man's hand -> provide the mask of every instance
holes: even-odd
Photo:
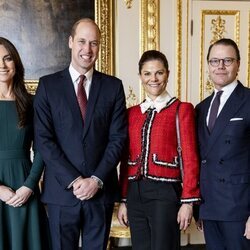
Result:
[[[182,204],[182,205],[179,210],[177,217],[177,221],[180,226],[179,225],[180,230],[186,230],[190,224],[192,219],[193,209],[192,205],[188,204]]]
[[[117,217],[120,224],[124,226],[128,227],[129,223],[128,224],[127,209],[126,205],[123,201],[123,203],[120,203],[118,210]]]
[[[90,178],[82,178],[82,177],[77,180],[77,181],[73,183],[73,193],[78,199],[83,200],[87,200],[92,198],[97,192],[99,188],[98,183],[95,179],[88,177]]]

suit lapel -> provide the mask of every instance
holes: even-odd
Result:
[[[240,83],[239,83],[225,104],[218,117],[216,120],[213,130],[209,138],[208,142],[207,153],[216,142],[217,138],[221,135],[228,124],[229,124],[230,120],[239,109],[244,102],[245,102],[244,97],[244,91],[243,93],[244,88],[242,84]]]
[[[81,126],[83,126],[82,117],[80,111],[80,110],[75,92],[75,91],[70,74],[68,68],[63,71],[62,72],[60,82],[61,80],[63,94],[64,94],[67,104],[70,108],[72,112],[75,122],[77,122],[81,121]]]
[[[85,120],[84,131],[83,137],[85,137],[91,122],[92,116],[94,112],[95,105],[100,91],[101,83],[101,73],[97,71],[94,70],[89,96],[87,107],[86,118]]]
[[[206,122],[207,115],[211,100],[212,100],[213,96],[212,94],[211,96],[209,96],[204,102],[204,106],[203,104],[202,109],[200,113],[201,117],[199,120],[199,124],[202,124],[199,127],[201,131],[199,132],[203,134],[201,137],[202,138],[207,138],[208,135],[209,137],[209,132],[207,126],[207,120]]]
[[[72,112],[74,119],[77,123],[81,122],[83,138],[85,137],[91,122],[92,116],[94,112],[95,105],[100,91],[101,83],[101,77],[102,77],[100,72],[94,70],[89,97],[87,106],[86,117],[85,122],[83,123],[78,103],[71,77],[70,76],[68,69],[64,69],[66,70],[62,71],[61,78],[60,80],[62,84],[62,89],[66,100]]]

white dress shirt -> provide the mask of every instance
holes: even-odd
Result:
[[[76,95],[77,93],[78,84],[80,79],[81,78],[79,78],[81,74],[73,68],[72,64],[71,63],[69,67],[69,71],[74,87]],[[84,74],[86,78],[85,82],[84,80],[84,85],[87,98],[88,100],[91,85],[92,81],[93,73],[94,69],[92,68],[85,74]]]
[[[220,113],[226,102],[236,87],[238,83],[237,80],[234,80],[233,82],[227,85],[221,89],[224,92],[221,94],[220,101],[220,105],[218,110],[217,117],[218,117]],[[214,97],[215,99],[217,92],[220,90],[214,89],[214,95],[212,100],[211,101],[207,116],[206,120],[208,126],[208,121],[210,113],[211,105],[213,103]]]

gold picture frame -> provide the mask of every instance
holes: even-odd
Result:
[[[96,64],[96,69],[104,73],[110,74],[114,74],[114,23],[113,19],[114,15],[113,11],[114,7],[113,4],[114,4],[112,0],[95,0],[95,20],[101,30],[102,36],[99,57]],[[38,78],[33,80],[25,80],[26,88],[31,94],[35,94],[38,83]]]

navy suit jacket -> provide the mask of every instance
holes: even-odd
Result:
[[[198,137],[201,162],[200,185],[203,202],[200,206],[200,218],[209,220],[228,221],[246,220],[250,214],[250,89],[246,88],[239,82],[237,86],[225,104],[216,121],[215,125],[210,135],[206,124],[206,119],[210,103],[212,99],[213,94],[196,106],[197,115]]]
[[[34,103],[35,115],[35,136],[37,148],[45,161],[44,186],[41,200],[47,203],[68,206],[73,206],[79,201],[67,187],[75,179],[80,176],[87,177],[94,175],[103,180],[104,186],[91,200],[103,203],[112,203],[118,199],[118,184],[116,167],[119,162],[126,138],[127,134],[127,128],[125,114],[125,97],[123,87],[121,80],[94,70],[91,87],[88,100],[86,117],[84,125],[82,119],[71,77],[68,68],[64,70],[51,75],[45,76],[40,79]]]

